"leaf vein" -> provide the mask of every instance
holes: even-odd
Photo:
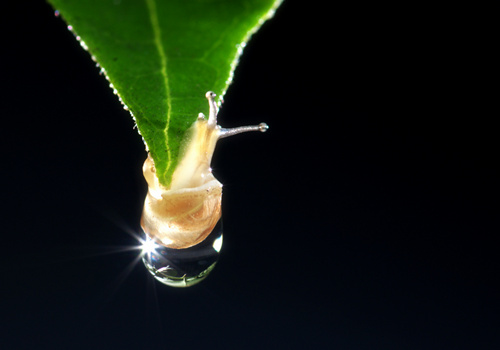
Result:
[[[165,138],[165,143],[167,150],[168,159],[164,174],[167,173],[171,165],[171,157],[170,148],[168,142],[168,131],[170,122],[171,114],[171,96],[169,82],[167,72],[167,56],[162,42],[161,33],[156,5],[156,0],[146,0],[147,5],[149,13],[150,21],[152,26],[154,37],[154,42],[158,52],[160,58],[161,66],[161,73],[164,82],[166,93],[167,113],[166,118],[166,122],[164,130]]]

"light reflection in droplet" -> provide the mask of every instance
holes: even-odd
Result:
[[[215,251],[219,253],[221,249],[222,245],[223,237],[222,235],[216,239],[215,240],[212,245],[215,250]]]
[[[155,251],[155,249],[159,247],[157,243],[152,240],[145,240],[141,247],[142,253],[143,254],[147,254]]]
[[[219,256],[222,244],[222,222],[220,219],[211,234],[202,242],[192,247],[184,249],[172,249],[156,243],[147,237],[142,246],[143,255],[142,259],[149,272],[159,281],[164,284],[175,287],[187,287],[198,283],[205,279],[215,266]]]

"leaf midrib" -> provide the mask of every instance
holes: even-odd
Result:
[[[171,165],[171,157],[170,148],[168,144],[168,131],[170,122],[171,114],[171,98],[170,87],[167,72],[167,57],[162,43],[161,32],[156,6],[156,0],[145,0],[147,5],[150,20],[153,31],[155,45],[160,59],[161,69],[161,73],[165,87],[167,108],[166,123],[164,130],[165,139],[165,143],[167,151],[168,158],[167,165],[165,170],[164,175],[167,174],[169,169]]]

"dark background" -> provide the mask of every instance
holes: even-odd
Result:
[[[3,225],[0,317],[1,349],[267,349],[499,349],[498,232],[498,127],[497,92],[487,84],[494,83],[491,44],[485,36],[490,30],[486,10],[429,4],[391,6],[383,4],[344,3],[323,7],[311,2],[287,1],[248,45],[218,119],[220,124],[229,127],[266,121],[271,127],[267,134],[250,134],[220,141],[213,163],[214,172],[223,184],[224,245],[218,265],[205,282],[187,289],[175,289],[155,283],[141,264],[131,265],[138,252],[112,253],[137,244],[127,231],[136,232],[146,187],[140,170],[146,154],[132,122],[89,57],[49,6],[40,1],[3,9],[2,34],[1,216]]]

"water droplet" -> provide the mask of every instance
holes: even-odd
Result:
[[[198,283],[205,279],[215,266],[218,259],[222,243],[222,220],[219,220],[211,234],[202,242],[192,247],[184,249],[172,249],[156,243],[146,236],[146,241],[143,246],[143,262],[150,273],[159,281],[164,284],[175,287],[188,287]]]
[[[79,40],[81,47],[87,51],[88,51],[88,47],[87,46],[83,40]],[[77,39],[79,38],[78,36]]]
[[[244,46],[240,44],[238,44],[236,45],[237,51],[238,56],[242,54]]]

